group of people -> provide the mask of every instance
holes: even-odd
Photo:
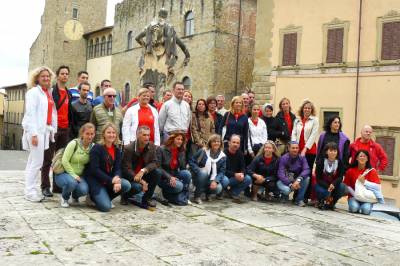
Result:
[[[384,203],[378,172],[385,169],[387,162],[386,154],[380,145],[372,140],[372,127],[364,126],[360,137],[350,144],[350,140],[341,130],[342,124],[339,116],[330,117],[321,134],[314,104],[308,100],[304,101],[295,116],[288,98],[283,98],[279,103],[279,112],[273,117],[274,110],[271,104],[256,104],[254,92],[249,91],[232,98],[229,109],[225,109],[225,99],[223,95],[198,100],[193,104],[193,95],[179,82],[175,82],[170,90],[164,91],[162,102],[156,100],[154,84],[146,84],[137,92],[137,96],[124,106],[116,101],[117,93],[108,79],[101,82],[102,95],[94,98],[88,80],[88,73],[84,71],[78,72],[78,86],[69,89],[65,88],[69,77],[69,68],[61,65],[54,74],[48,67],[40,67],[32,73],[28,91],[25,98],[26,109],[22,124],[24,129],[23,146],[30,151],[26,169],[25,199],[36,202],[61,192],[61,207],[67,207],[71,204],[79,204],[79,198],[86,195],[86,201],[101,211],[107,212],[113,207],[112,200],[119,195],[122,205],[134,203],[144,208],[156,207],[156,198],[163,203],[186,205],[192,201],[199,205],[204,200],[221,199],[228,196],[236,203],[243,203],[242,192],[255,202],[260,199],[286,201],[293,192],[292,202],[298,206],[314,205],[321,209],[334,209],[336,202],[347,193],[350,212],[370,213],[374,202]],[[63,169],[53,173],[53,194],[49,175],[56,151],[62,152],[61,163]],[[373,194],[374,200],[362,200],[358,195],[358,183]],[[36,189],[36,175],[41,171],[41,194]],[[157,185],[161,189],[162,195],[154,196]],[[57,82],[52,86],[51,80],[55,77]]]

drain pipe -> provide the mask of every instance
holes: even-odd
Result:
[[[240,46],[240,42],[241,34],[240,36],[242,18],[241,14],[242,10],[242,0],[239,0],[239,10],[238,25],[237,40],[237,44],[236,59],[236,63],[235,82],[235,95],[238,95],[239,71],[239,67],[240,61],[239,63]]]
[[[359,5],[359,15],[358,36],[357,56],[356,75],[356,86],[355,91],[356,89],[355,102],[355,107],[354,126],[353,137],[355,141],[357,134],[357,127],[358,115],[359,95],[359,89],[360,69],[360,59],[361,41],[362,21],[362,14],[363,0],[360,0]]]

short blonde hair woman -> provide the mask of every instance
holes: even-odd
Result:
[[[23,149],[28,150],[29,155],[25,173],[25,199],[34,202],[40,202],[43,198],[37,190],[36,185],[36,178],[43,163],[44,155],[44,151],[49,148],[49,141],[54,142],[54,136],[57,131],[57,111],[52,96],[51,81],[55,74],[47,67],[43,66],[31,71],[28,83],[30,88],[27,92],[25,98],[25,110],[24,117],[22,121],[22,125],[24,132],[22,139]]]

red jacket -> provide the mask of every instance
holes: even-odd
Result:
[[[381,145],[377,143],[372,140],[370,140],[368,144],[369,147],[367,151],[369,152],[370,158],[369,157],[370,161],[372,167],[380,171],[382,171],[387,167],[388,163],[387,155]],[[361,143],[361,138],[357,138],[356,141],[351,144],[349,149],[350,149],[351,162],[355,161],[355,155],[362,147],[362,146],[366,144]]]

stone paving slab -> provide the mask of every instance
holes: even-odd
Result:
[[[321,211],[312,207],[300,208],[289,204],[256,202],[249,202],[239,205],[234,204],[227,200],[206,202],[202,205],[165,207],[160,205],[155,212],[140,209],[134,206],[120,206],[118,197],[114,202],[117,207],[108,213],[101,213],[84,205],[60,208],[58,195],[41,203],[31,203],[23,200],[23,171],[0,171],[0,265],[180,265],[399,265],[400,257],[400,226],[398,222],[384,220],[374,217],[351,214],[344,210],[333,211]]]

